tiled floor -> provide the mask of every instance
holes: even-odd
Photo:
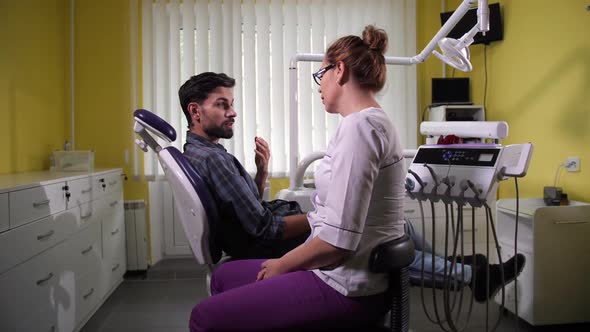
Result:
[[[188,332],[188,322],[191,309],[201,299],[207,296],[205,269],[197,265],[192,259],[169,259],[161,262],[149,270],[148,274],[143,276],[136,275],[126,279],[114,292],[110,297],[81,330],[81,332],[120,332],[124,331],[161,332]]]
[[[190,312],[194,305],[207,296],[205,272],[204,268],[197,265],[193,259],[169,259],[160,262],[150,269],[147,275],[130,277],[123,282],[81,330],[81,332],[121,332],[125,331],[136,332],[187,332]],[[533,327],[520,319],[517,331],[516,326],[517,321],[512,314],[504,314],[500,325],[496,331],[503,332],[515,331],[528,332],[532,331],[553,332],[570,331],[574,332],[590,331],[590,324],[567,325],[544,327]],[[416,332],[427,332],[442,331],[442,329],[428,320],[423,311],[420,293],[420,288],[414,286],[411,290],[411,331]],[[475,304],[466,332],[486,331],[485,325],[486,317],[486,306],[481,304]],[[490,303],[489,330],[491,331],[498,315],[498,306]],[[432,290],[424,292],[428,307],[432,313]],[[442,292],[437,292],[438,299],[442,298]]]

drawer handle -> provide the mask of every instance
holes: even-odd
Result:
[[[41,241],[46,239],[50,237],[54,234],[54,230],[51,230],[45,234],[41,235],[39,235],[37,236],[37,240]]]
[[[90,193],[92,190],[92,188],[87,188],[89,189],[85,189],[80,192],[83,194]]]
[[[114,184],[117,184],[117,181],[115,180],[108,183],[110,186],[116,185]]]
[[[87,219],[91,217],[92,217],[92,213],[91,212],[86,215],[82,216],[81,215],[81,219]]]
[[[119,233],[119,228],[117,228],[117,229],[111,232],[112,237],[113,236],[118,233]]]
[[[109,204],[112,208],[114,206],[117,205],[118,201],[119,200],[115,201],[114,201]]]
[[[115,264],[117,265],[113,266],[111,270],[114,272],[116,270],[120,267],[120,264]]]
[[[93,247],[91,244],[88,248],[82,251],[81,252],[82,255],[85,255],[91,251],[92,251]]]
[[[51,200],[47,199],[42,201],[37,202],[33,202],[33,207],[35,207],[35,208],[47,205],[49,205],[50,201]]]
[[[89,292],[88,293],[83,295],[83,299],[85,300],[94,293],[94,288],[91,288]]]
[[[36,283],[39,287],[40,286],[45,283],[49,281],[54,276],[53,273],[48,273],[50,274],[46,277],[42,279],[37,281]]]
[[[569,221],[554,221],[554,224],[558,224],[556,225],[563,224],[583,224],[588,223],[588,221],[576,220],[573,220]]]
[[[415,211],[415,209],[411,209],[407,210],[404,210],[404,213],[414,213]]]

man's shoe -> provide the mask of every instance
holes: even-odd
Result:
[[[475,273],[475,286],[473,282],[474,275],[472,273],[472,281],[470,285],[476,301],[481,303],[494,296],[499,291],[502,286],[507,284],[515,279],[523,270],[525,263],[525,256],[519,253],[502,264],[504,271],[504,283],[502,283],[502,279],[501,268],[499,264],[494,264],[489,266],[489,293],[486,294],[487,283],[486,276],[486,266],[477,266]]]

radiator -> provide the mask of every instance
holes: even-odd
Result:
[[[147,244],[146,221],[146,204],[144,200],[131,200],[124,202],[125,218],[126,240],[127,268],[130,271],[134,271],[147,270],[148,261],[147,260]]]

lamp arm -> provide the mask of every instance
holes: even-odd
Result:
[[[459,43],[461,43],[462,44],[458,47],[464,48],[462,47],[467,47],[472,44],[474,40],[474,36],[479,32],[480,32],[478,25],[476,24],[471,30],[466,33],[459,39]]]
[[[438,41],[447,36],[448,34],[455,26],[476,1],[477,0],[464,0],[445,23],[441,28],[430,41],[424,49],[417,55],[413,57],[412,64],[417,63],[421,63],[425,61],[432,52],[432,51],[436,49]]]
[[[478,7],[477,11],[478,23],[477,22],[478,29],[484,36],[487,31],[489,31],[489,8],[487,2],[487,0],[478,0]]]
[[[466,13],[476,1],[478,1],[478,7],[483,9],[478,9],[478,26],[485,31],[488,24],[488,13],[487,0],[469,0],[464,0],[422,51],[418,54],[412,57],[385,57],[386,64],[395,65],[412,65],[424,62],[437,46],[438,41],[447,36],[449,33]],[[290,88],[289,107],[290,116],[289,120],[291,124],[290,137],[289,171],[291,183],[295,184],[296,176],[296,171],[299,159],[298,150],[298,126],[297,97],[298,93],[297,76],[297,63],[302,61],[321,62],[325,54],[315,53],[300,53],[295,55],[291,59],[289,69],[289,84]]]

